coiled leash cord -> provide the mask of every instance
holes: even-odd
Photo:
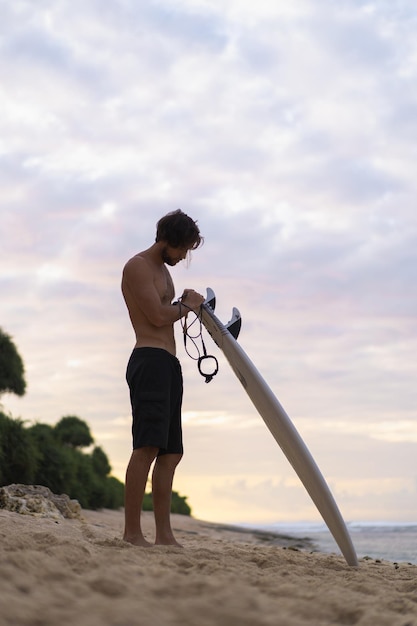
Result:
[[[219,367],[218,362],[216,357],[207,353],[202,333],[202,318],[201,307],[199,314],[182,302],[181,297],[175,304],[179,304],[180,320],[183,332],[184,346],[186,352],[189,357],[197,362],[199,373],[205,378],[205,382],[209,383],[218,372]],[[181,307],[184,307],[196,316],[190,324],[187,324],[187,316],[183,317]],[[193,356],[188,349],[187,344],[187,338],[191,341],[198,355],[197,357]],[[205,371],[202,366],[203,362],[210,360],[214,363],[209,372]],[[191,335],[189,331],[191,327],[197,323],[199,322],[197,334]],[[197,341],[200,340],[203,354],[201,354]]]

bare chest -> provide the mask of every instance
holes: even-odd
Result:
[[[161,303],[165,304],[171,302],[175,294],[173,282],[171,277],[168,271],[165,266],[161,270],[155,277],[155,286],[161,299]]]

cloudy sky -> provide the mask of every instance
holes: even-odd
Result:
[[[54,424],[64,415],[77,415],[88,422],[97,443],[108,453],[115,475],[122,479],[131,448],[129,398],[123,374],[134,340],[120,290],[121,271],[127,259],[153,242],[157,219],[178,206],[198,220],[206,244],[194,253],[191,266],[172,269],[178,296],[185,287],[216,290],[218,316],[227,322],[235,305],[244,317],[240,341],[290,415],[325,476],[346,520],[417,520],[417,218],[416,214],[417,102],[417,10],[414,0],[257,0],[121,0],[104,3],[99,0],[0,0],[0,175],[1,179],[0,326],[13,338],[25,362],[28,387],[24,399],[3,395],[3,407],[15,417]],[[210,337],[205,338],[208,349],[219,358],[220,372],[207,386],[183,348],[178,331],[178,351],[185,377],[184,425],[186,454],[177,474],[175,488],[188,497],[196,517],[218,521],[264,522],[320,519],[304,489]]]

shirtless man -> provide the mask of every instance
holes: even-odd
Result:
[[[174,296],[174,286],[167,266],[174,266],[203,242],[196,222],[178,209],[158,220],[156,239],[152,246],[129,260],[123,269],[122,290],[136,338],[136,344],[128,363],[126,376],[130,391],[133,420],[133,451],[127,468],[125,487],[125,521],[124,540],[138,546],[149,547],[150,543],[144,538],[141,527],[141,510],[144,493],[151,464],[155,460],[152,476],[152,492],[156,531],[155,544],[178,545],[171,528],[170,515],[172,488],[174,473],[183,453],[181,422],[181,410],[183,386],[181,368],[177,358],[174,334],[174,323],[191,310],[198,312],[204,297],[191,289],[184,290],[180,303],[172,303]]]

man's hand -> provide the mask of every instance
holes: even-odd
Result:
[[[197,313],[199,312],[201,305],[205,299],[201,294],[192,289],[185,289],[181,297],[181,300],[183,304]]]

